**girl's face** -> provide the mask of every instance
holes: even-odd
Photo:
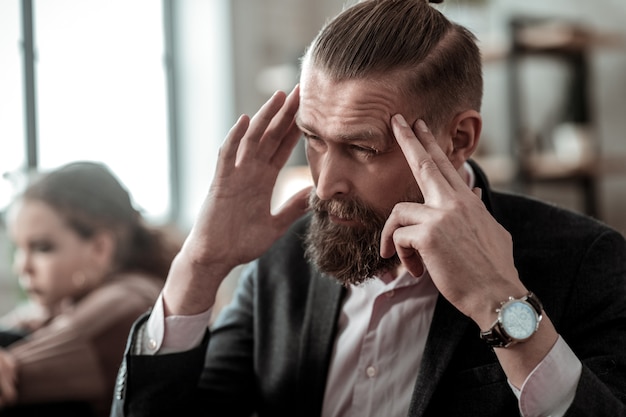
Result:
[[[92,267],[93,242],[83,239],[65,223],[64,219],[50,206],[43,202],[34,200],[24,200],[17,203],[11,210],[9,220],[9,234],[15,245],[14,270],[18,277],[21,285],[31,299],[53,312],[63,301],[78,297],[84,292]]]

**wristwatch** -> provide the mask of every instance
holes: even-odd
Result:
[[[506,301],[502,302],[500,308],[496,309],[498,315],[496,320],[489,330],[480,332],[480,336],[490,347],[506,348],[516,343],[528,340],[537,330],[542,317],[543,306],[539,299],[531,291],[525,296],[518,299],[511,297]]]

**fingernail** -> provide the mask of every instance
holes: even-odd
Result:
[[[409,127],[406,121],[402,115],[401,114],[397,114],[393,116],[396,121],[400,126],[405,127]]]
[[[422,119],[418,119],[417,122],[417,127],[418,127],[420,131],[424,132],[428,132],[428,128],[424,121]]]

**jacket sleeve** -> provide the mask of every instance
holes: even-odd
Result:
[[[250,415],[253,403],[250,393],[244,386],[251,387],[253,383],[252,372],[252,348],[244,341],[252,341],[252,335],[248,330],[252,328],[250,300],[252,291],[248,288],[240,291],[228,307],[232,312],[228,317],[227,323],[220,323],[213,327],[212,333],[208,331],[199,346],[191,350],[169,354],[141,355],[137,347],[142,339],[142,333],[149,316],[148,313],[136,321],[131,331],[122,364],[119,370],[112,406],[111,417],[170,416],[174,415],[197,416],[227,416]],[[231,361],[224,361],[211,367],[207,367],[207,358],[212,348],[219,348],[225,346],[235,359]],[[210,374],[210,378],[202,378],[206,373]],[[216,384],[208,383],[209,379]]]
[[[197,397],[197,384],[203,364],[205,352],[209,337],[208,332],[199,347],[184,352],[162,355],[143,355],[135,354],[135,346],[141,339],[141,331],[150,314],[146,313],[136,321],[131,330],[123,359],[119,369],[112,404],[111,417],[167,416],[178,415],[193,416],[199,413],[196,405]]]
[[[608,231],[598,236],[584,255],[580,263],[580,270],[576,278],[578,282],[573,287],[572,294],[563,294],[563,298],[568,300],[559,331],[570,345],[584,364],[573,403],[567,413],[566,417],[599,416],[626,416],[626,243],[623,237],[616,232]]]

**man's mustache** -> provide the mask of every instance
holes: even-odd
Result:
[[[326,214],[345,219],[360,221],[364,224],[372,223],[372,219],[380,218],[380,215],[372,208],[357,198],[322,200],[316,195],[315,190],[312,190],[309,199],[309,208],[315,212],[323,215]]]

